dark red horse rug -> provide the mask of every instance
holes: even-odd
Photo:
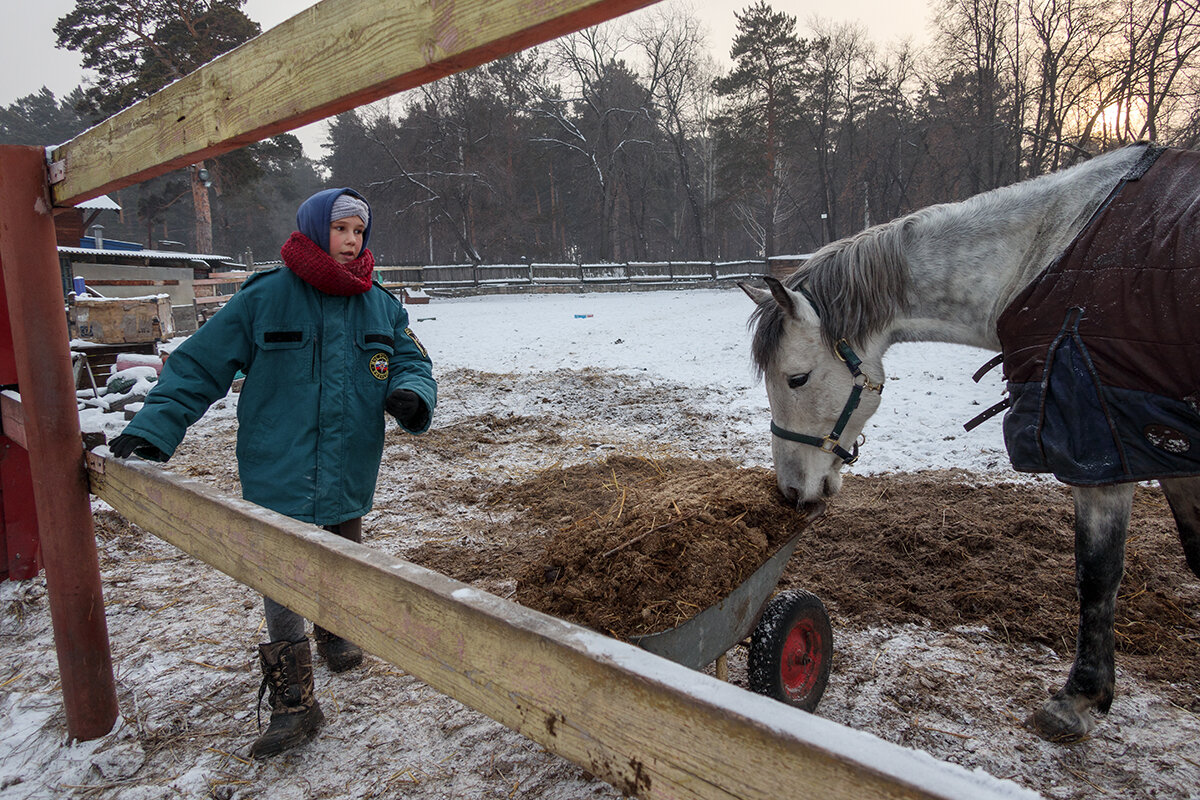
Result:
[[[1141,161],[1119,183],[1072,244],[1005,309],[997,323],[1009,396],[1002,432],[1014,469],[1027,472],[1050,472],[1067,484],[1096,485],[1200,474],[1200,152],[1150,147]]]

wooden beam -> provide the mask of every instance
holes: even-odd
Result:
[[[137,525],[421,679],[429,685],[534,740],[627,793],[645,798],[800,799],[917,798],[1029,799],[1037,796],[978,772],[971,773],[719,681],[629,645],[472,588],[447,577],[220,493],[198,481],[173,476],[144,461],[125,462],[88,454],[92,491]]]
[[[22,416],[39,538],[48,587],[51,615],[69,736],[89,740],[110,732],[118,712],[88,489],[62,289],[43,148],[0,145],[0,259],[20,397],[26,412]]]
[[[54,205],[68,206],[296,128],[618,16],[658,0],[324,0],[53,150]]]

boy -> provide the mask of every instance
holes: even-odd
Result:
[[[237,371],[246,373],[238,404],[237,459],[244,498],[298,520],[314,523],[355,542],[361,541],[361,517],[370,509],[382,454],[385,410],[410,434],[427,431],[437,397],[430,358],[408,326],[408,315],[398,300],[373,280],[374,259],[367,247],[371,229],[370,208],[363,197],[349,188],[319,191],[299,206],[296,231],[280,249],[286,266],[251,276],[221,310],[171,354],[156,385],[133,420],[111,444],[112,456],[167,461],[191,424],[228,391]],[[263,678],[259,696],[270,689],[271,723],[250,748],[255,759],[269,756],[309,740],[325,720],[314,695],[311,655],[302,617],[264,596],[269,643],[258,646]],[[363,659],[359,647],[314,625],[317,648],[333,672],[356,667]]]

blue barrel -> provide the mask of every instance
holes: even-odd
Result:
[[[74,291],[77,296],[83,296],[86,292],[85,278],[77,276],[73,278],[73,283]]]

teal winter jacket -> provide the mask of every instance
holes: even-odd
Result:
[[[370,510],[382,455],[386,396],[396,388],[408,388],[419,396],[430,413],[410,434],[427,430],[437,397],[430,358],[409,327],[407,312],[398,300],[377,283],[365,293],[347,297],[322,293],[284,267],[252,276],[218,313],[170,354],[157,384],[123,433],[141,436],[169,458],[191,424],[201,417],[212,403],[226,395],[239,369],[246,374],[238,402],[237,458],[244,499],[302,521],[326,526],[361,516]]]

